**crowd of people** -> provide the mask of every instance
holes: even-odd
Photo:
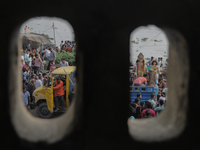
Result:
[[[168,88],[167,87],[167,83],[164,82],[163,85],[165,86],[159,88],[159,92],[157,96],[157,100],[156,101],[155,96],[156,95],[152,94],[150,99],[145,101],[145,104],[144,102],[140,102],[141,97],[142,99],[142,94],[140,93],[137,94],[137,98],[134,101],[134,103],[132,103],[132,99],[129,105],[129,117],[136,119],[145,118],[149,118],[158,116],[160,112],[164,109],[165,106],[167,101],[167,92]]]
[[[41,52],[39,48],[37,49],[33,48],[32,49],[30,44],[28,44],[23,50],[23,52],[21,56],[21,69],[23,73],[22,74],[22,93],[21,91],[22,98],[26,107],[30,106],[31,109],[34,101],[34,97],[32,95],[35,89],[39,88],[41,86],[46,84],[47,80],[47,75],[49,75],[52,71],[58,67],[70,66],[69,65],[69,63],[63,57],[62,59],[59,66],[54,66],[56,58],[56,53],[55,51],[60,52],[57,46],[55,50],[51,47],[47,47],[42,51]],[[66,43],[61,46],[60,44],[62,51],[63,49],[64,51],[67,46],[71,48],[71,52],[75,52],[75,42],[66,41],[64,42]],[[48,59],[48,63],[47,65],[47,61]]]
[[[168,92],[167,84],[167,80],[166,69],[163,73],[163,67],[167,68],[168,64],[167,62],[168,60],[167,58],[165,64],[163,64],[162,59],[162,57],[159,57],[157,62],[152,55],[151,59],[146,63],[145,63],[143,54],[141,52],[138,56],[138,60],[136,62],[135,66],[132,64],[130,64],[131,71],[130,74],[130,86],[151,86],[159,90],[158,91],[155,98],[155,93],[151,95],[150,99],[145,101],[145,103],[143,102],[139,102],[142,97],[141,93],[137,93],[137,97],[134,101],[134,103],[130,102],[129,107],[130,108],[129,115],[132,118],[146,118],[155,117],[164,109],[167,99],[167,90]]]

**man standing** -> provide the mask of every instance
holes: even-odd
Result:
[[[160,69],[161,63],[160,58],[158,58],[158,63],[157,64]]]
[[[25,56],[27,53],[26,54],[26,49],[24,49],[23,52],[23,57],[25,61]]]
[[[152,55],[151,60],[150,59],[147,63],[148,65],[152,65],[152,64],[154,57]]]
[[[34,79],[31,79],[29,83],[27,85],[27,90],[30,94],[31,103],[33,100],[32,93],[34,92],[35,88],[34,83]]]
[[[148,100],[151,104],[153,108],[156,106],[156,103],[154,99],[155,99],[155,95],[153,94],[152,93],[151,98],[152,99]]]
[[[62,107],[64,107],[63,104],[64,98],[64,94],[63,83],[60,79],[60,77],[57,77],[55,82],[55,86],[53,87],[55,99],[55,107],[56,107],[55,111],[56,113],[59,109],[59,106],[58,101],[60,100],[62,104]]]
[[[49,47],[46,47],[45,52],[44,50],[45,56],[45,57],[49,57],[50,55]]]
[[[63,41],[61,41],[60,46],[60,50],[61,50],[63,45]]]
[[[26,88],[24,87],[23,86],[23,91],[21,93],[24,104],[28,110],[28,106],[30,103],[30,94],[27,90],[26,92]]]
[[[64,58],[62,58],[60,63],[60,67],[69,66],[68,62],[64,60],[66,59]]]
[[[40,57],[39,58],[37,53],[35,56],[36,56],[35,61],[35,74],[38,75],[38,71],[42,63],[42,61]]]
[[[25,28],[25,35],[27,31],[27,25]]]
[[[55,64],[56,56],[56,54],[54,50],[52,49],[54,48],[50,48],[51,53],[50,53],[48,66],[47,69],[48,70],[50,70],[50,63],[51,63]]]
[[[39,75],[39,79],[36,80],[35,85],[35,89],[36,89],[43,85],[42,82],[42,77],[43,76]]]

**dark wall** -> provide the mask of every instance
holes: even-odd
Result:
[[[25,149],[30,146],[34,149],[84,149],[88,150],[99,149],[147,149],[168,149],[178,144],[185,147],[193,149],[198,146],[199,134],[199,126],[197,122],[199,117],[198,109],[199,105],[198,93],[199,89],[198,84],[198,73],[200,67],[198,61],[200,37],[200,8],[199,10],[200,2],[193,0],[194,1],[184,0],[180,1],[176,0],[169,0],[165,1],[159,0],[146,0],[116,1],[112,0],[106,1],[94,1],[90,0],[82,1],[42,1],[36,0],[32,2],[24,1],[19,1],[7,2],[2,4],[1,15],[3,19],[1,26],[2,56],[0,60],[2,67],[1,77],[2,81],[0,110],[1,114],[1,146],[7,149],[16,148]],[[74,29],[79,55],[84,58],[83,68],[84,73],[80,75],[84,77],[83,92],[83,117],[81,122],[80,120],[81,131],[75,131],[72,135],[53,145],[46,145],[43,143],[32,143],[20,139],[15,132],[11,123],[9,112],[9,102],[7,98],[10,93],[8,91],[8,66],[13,65],[8,62],[10,40],[15,30],[19,29],[20,25],[28,19],[37,16],[53,16],[62,18],[68,21]],[[168,27],[178,30],[185,38],[188,43],[189,49],[190,67],[189,92],[189,103],[188,120],[187,125],[184,131],[178,138],[168,141],[148,144],[146,143],[140,143],[131,139],[128,133],[127,121],[129,98],[129,40],[131,32],[136,28],[142,25],[147,25],[153,24],[159,27]]]

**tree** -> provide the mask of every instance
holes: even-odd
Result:
[[[62,52],[61,50],[61,53],[56,52],[56,57],[55,64],[58,65],[60,64],[62,58],[66,58],[65,59],[69,64],[70,66],[74,66],[75,64],[75,60],[76,54],[74,53],[67,52],[63,50]]]

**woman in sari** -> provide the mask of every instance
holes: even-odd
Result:
[[[158,73],[161,74],[160,71],[159,67],[158,66],[156,61],[154,60],[152,63],[152,65],[150,69],[150,81],[149,85],[152,86],[156,86],[158,82]]]

